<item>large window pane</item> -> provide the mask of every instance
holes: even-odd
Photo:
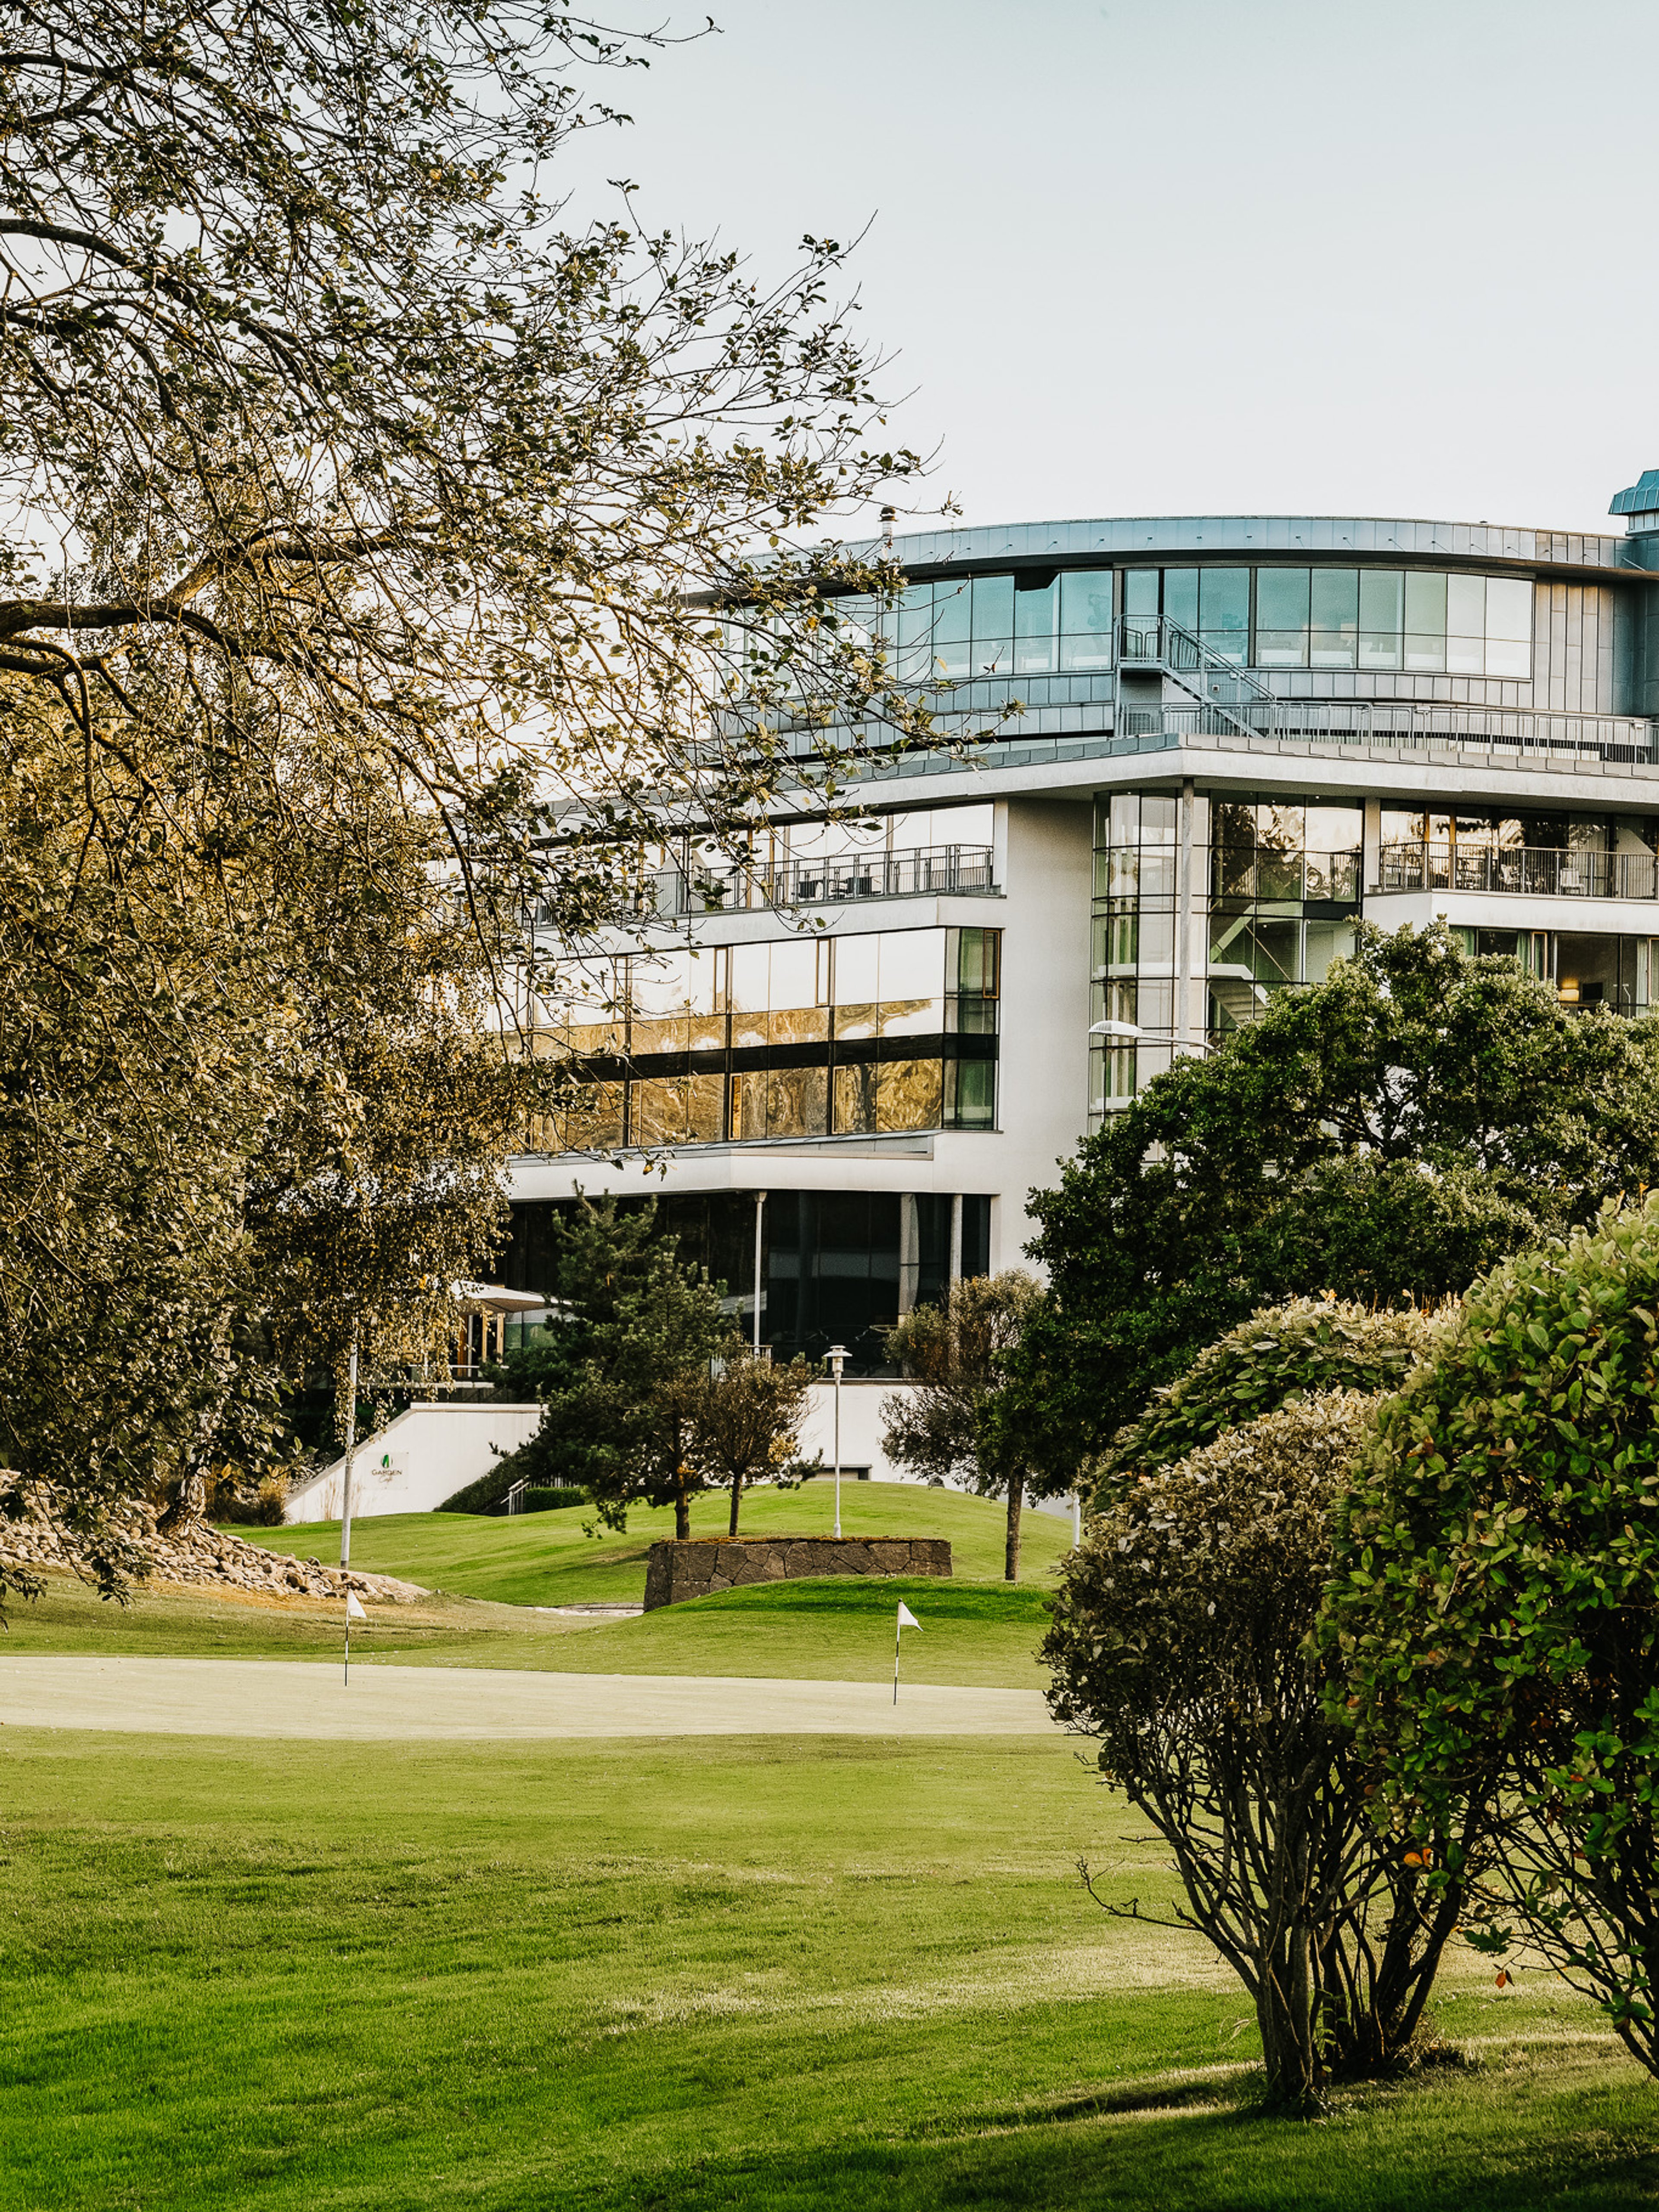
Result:
[[[882,1132],[937,1128],[940,1123],[942,1109],[942,1065],[937,1059],[892,1060],[878,1067],[876,1126]]]
[[[769,1006],[773,1010],[813,1006],[827,999],[827,948],[811,939],[775,943],[770,948]]]
[[[550,1150],[561,1151],[619,1149],[623,1144],[624,1086],[619,1080],[580,1085],[568,1104],[549,1118],[553,1125]]]
[[[934,586],[933,634],[933,659],[939,673],[950,679],[965,678],[970,669],[971,597],[968,581],[958,584],[940,583]]]
[[[1061,667],[1079,671],[1109,668],[1112,662],[1112,575],[1110,571],[1067,572],[1059,579]]]
[[[1123,611],[1126,617],[1139,619],[1155,617],[1159,611],[1160,571],[1154,569],[1132,569],[1125,571]]]
[[[873,1064],[850,1066],[840,1066],[834,1070],[834,1130],[838,1134],[872,1133],[875,1127],[877,1069]]]
[[[996,1064],[991,1061],[951,1062],[945,1064],[945,1121],[949,1126],[966,1129],[988,1129],[994,1125]]]
[[[1401,664],[1405,578],[1403,572],[1366,570],[1360,572],[1358,665],[1363,669],[1398,671]]]
[[[1486,580],[1486,672],[1490,676],[1525,680],[1531,676],[1534,587],[1529,579],[1491,578]]]
[[[1454,574],[1447,578],[1447,671],[1467,674],[1481,674],[1485,670],[1486,580],[1484,577]]]
[[[900,682],[924,683],[933,672],[933,588],[931,583],[909,586],[902,594],[895,618],[897,644],[895,672]]]
[[[1164,573],[1163,611],[1166,617],[1190,632],[1196,633],[1199,627],[1199,571],[1194,568],[1167,568]]]
[[[1013,605],[1017,673],[1050,672],[1054,667],[1059,597],[1057,580],[1036,586],[1023,578],[1017,578]]]
[[[991,665],[1004,672],[1012,668],[1014,589],[1012,575],[974,578],[972,586],[972,672],[977,675]]]
[[[834,997],[838,1007],[856,1001],[874,1001],[879,995],[879,937],[872,933],[840,938],[834,942]]]
[[[963,928],[955,933],[957,939],[954,976],[948,979],[951,988],[959,994],[994,996],[997,994],[1000,932],[981,928]]]
[[[1256,665],[1263,667],[1304,666],[1307,659],[1307,629],[1310,613],[1310,571],[1305,568],[1262,569],[1257,572],[1257,633]]]
[[[1443,672],[1445,663],[1446,606],[1446,576],[1440,573],[1409,571],[1405,577],[1405,665],[1407,672]]]
[[[1206,645],[1224,658],[1242,666],[1248,656],[1249,612],[1249,572],[1247,568],[1214,568],[1200,570],[1199,596],[1200,633]]]
[[[1358,574],[1357,570],[1321,568],[1312,572],[1310,586],[1310,663],[1315,668],[1351,668],[1356,665],[1358,623]]]
[[[767,1077],[766,1133],[769,1137],[800,1137],[821,1135],[827,1133],[828,1093],[828,1069],[822,1067],[771,1071]]]
[[[801,1043],[824,1041],[829,1036],[830,1010],[826,1006],[774,1009],[767,1016],[766,1030],[767,1039],[769,1043]]]

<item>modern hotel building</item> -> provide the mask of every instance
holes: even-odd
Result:
[[[1054,1182],[1057,1161],[1182,1049],[1255,1018],[1274,992],[1317,980],[1352,944],[1360,918],[1388,928],[1443,919],[1474,951],[1512,956],[1573,1006],[1643,1010],[1659,997],[1659,470],[1613,500],[1624,535],[1373,519],[1261,517],[1114,520],[944,532],[896,541],[910,583],[882,639],[900,680],[942,691],[939,720],[947,738],[993,726],[984,741],[889,759],[860,783],[860,822],[776,819],[757,836],[748,865],[709,877],[688,848],[663,872],[663,925],[631,958],[625,1019],[598,999],[567,1030],[591,1078],[586,1110],[551,1141],[569,1147],[516,1162],[510,1283],[545,1289],[548,1211],[578,1188],[653,1194],[780,1355],[848,1345],[854,1371],[880,1369],[882,1329],[951,1276],[1021,1263],[1029,1188]]]

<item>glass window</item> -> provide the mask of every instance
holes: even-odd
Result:
[[[1012,575],[975,577],[972,585],[972,672],[980,673],[993,666],[1006,672],[1012,667],[1014,593]]]
[[[1310,664],[1316,668],[1351,668],[1356,665],[1358,623],[1358,573],[1356,569],[1314,569],[1310,581]]]
[[[1241,666],[1248,658],[1250,572],[1245,568],[1206,568],[1200,572],[1199,597],[1199,629],[1203,641],[1222,657]]]
[[[994,1127],[996,1064],[991,1061],[952,1061],[945,1064],[945,1120],[948,1126],[967,1129],[988,1129]]]
[[[1112,574],[1110,570],[1066,572],[1059,578],[1061,666],[1077,671],[1109,668],[1112,661]]]
[[[684,1143],[687,1139],[689,1121],[685,1078],[654,1078],[635,1081],[629,1085],[630,1142],[635,1146],[653,1147]]]
[[[1447,669],[1450,672],[1480,674],[1485,671],[1486,578],[1455,573],[1447,577]]]
[[[874,1064],[836,1066],[833,1084],[834,1127],[836,1133],[860,1133],[874,1132],[875,1125],[877,1069]]]
[[[1164,573],[1163,611],[1167,618],[1190,632],[1196,633],[1199,627],[1199,572],[1195,568],[1168,568]]]
[[[1113,794],[1110,800],[1109,823],[1109,842],[1114,848],[1136,844],[1139,840],[1139,800],[1137,793],[1119,792]]]
[[[942,1109],[942,1064],[937,1059],[897,1060],[880,1064],[876,1070],[876,1127],[882,1132],[929,1129],[939,1127]]]
[[[930,583],[909,586],[902,596],[894,618],[897,644],[895,672],[900,682],[923,684],[933,672],[933,588]]]
[[[843,1006],[854,1001],[875,1001],[879,994],[878,973],[879,939],[875,933],[840,938],[834,943],[834,997],[836,1004]]]
[[[766,1040],[771,1043],[802,1043],[823,1041],[828,1038],[830,1013],[827,1006],[815,1006],[774,1008],[766,1018]]]
[[[1391,672],[1401,668],[1404,607],[1405,572],[1365,570],[1360,572],[1358,665],[1361,668]]]
[[[1304,841],[1306,850],[1323,854],[1350,852],[1361,847],[1363,831],[1363,809],[1358,805],[1309,803],[1304,811]]]
[[[1127,618],[1154,618],[1159,611],[1160,571],[1155,569],[1130,569],[1124,573],[1123,611]]]
[[[945,933],[938,930],[885,932],[879,936],[879,980],[877,995],[884,1003],[935,1000],[944,988]]]
[[[965,580],[958,584],[941,583],[933,586],[933,653],[938,672],[950,679],[967,677],[970,665],[970,590]]]
[[[1527,680],[1532,674],[1531,636],[1534,592],[1530,579],[1491,578],[1486,580],[1486,672],[1490,676]]]
[[[1442,573],[1406,572],[1404,599],[1405,625],[1404,656],[1407,671],[1443,672],[1445,664],[1446,611],[1446,576]]]
[[[809,938],[772,944],[770,952],[768,1006],[773,1009],[805,1008],[823,1004],[828,999],[827,945]]]
[[[999,988],[998,974],[1000,933],[993,929],[963,928],[954,933],[957,942],[951,986],[957,994],[996,996]]]
[[[1140,840],[1143,844],[1174,844],[1176,834],[1178,800],[1174,794],[1149,794],[1142,795],[1140,808]]]
[[[1056,578],[1042,582],[1017,576],[1013,601],[1016,673],[1045,673],[1054,669],[1059,589]]]
[[[769,1003],[769,946],[763,944],[734,945],[729,949],[727,993],[729,1005],[732,1012],[765,1012]]]
[[[624,1085],[618,1080],[583,1085],[568,1104],[553,1116],[555,1143],[561,1151],[619,1149],[624,1142]]]
[[[770,1071],[766,1078],[766,1134],[769,1137],[807,1137],[827,1133],[828,1097],[828,1071],[825,1066]]]
[[[1273,568],[1257,571],[1257,633],[1256,665],[1263,667],[1304,666],[1307,661],[1307,630],[1310,615],[1310,571],[1305,568]]]

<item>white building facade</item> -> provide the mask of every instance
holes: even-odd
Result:
[[[550,1218],[580,1189],[647,1196],[781,1357],[847,1346],[851,1375],[883,1373],[884,1329],[952,1277],[1023,1264],[1030,1190],[1054,1183],[1060,1159],[1181,1051],[1254,1018],[1276,992],[1318,981],[1364,919],[1388,928],[1443,919],[1474,951],[1512,956],[1575,1006],[1643,1011],[1659,999],[1659,471],[1615,500],[1622,536],[1419,521],[1246,517],[1107,520],[941,532],[897,542],[911,584],[896,612],[853,607],[960,745],[874,762],[859,782],[860,819],[826,822],[809,807],[765,825],[742,865],[706,871],[688,847],[664,870],[663,916],[634,941],[626,976],[562,1016],[562,1042],[586,1071],[581,1109],[514,1169],[514,1232],[501,1279],[522,1291],[550,1290]]]

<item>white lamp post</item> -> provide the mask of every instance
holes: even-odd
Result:
[[[1207,1054],[1214,1048],[1208,1040],[1176,1037],[1172,1031],[1149,1030],[1136,1024],[1109,1018],[1091,1024],[1088,1035],[1127,1043],[1146,1041],[1161,1045],[1168,1042],[1175,1053]]]
[[[840,1423],[841,1385],[846,1352],[844,1346],[836,1345],[830,1348],[828,1354],[835,1389],[833,1425],[836,1498],[834,1534],[838,1540],[842,1535],[841,1509],[841,1453]]]

